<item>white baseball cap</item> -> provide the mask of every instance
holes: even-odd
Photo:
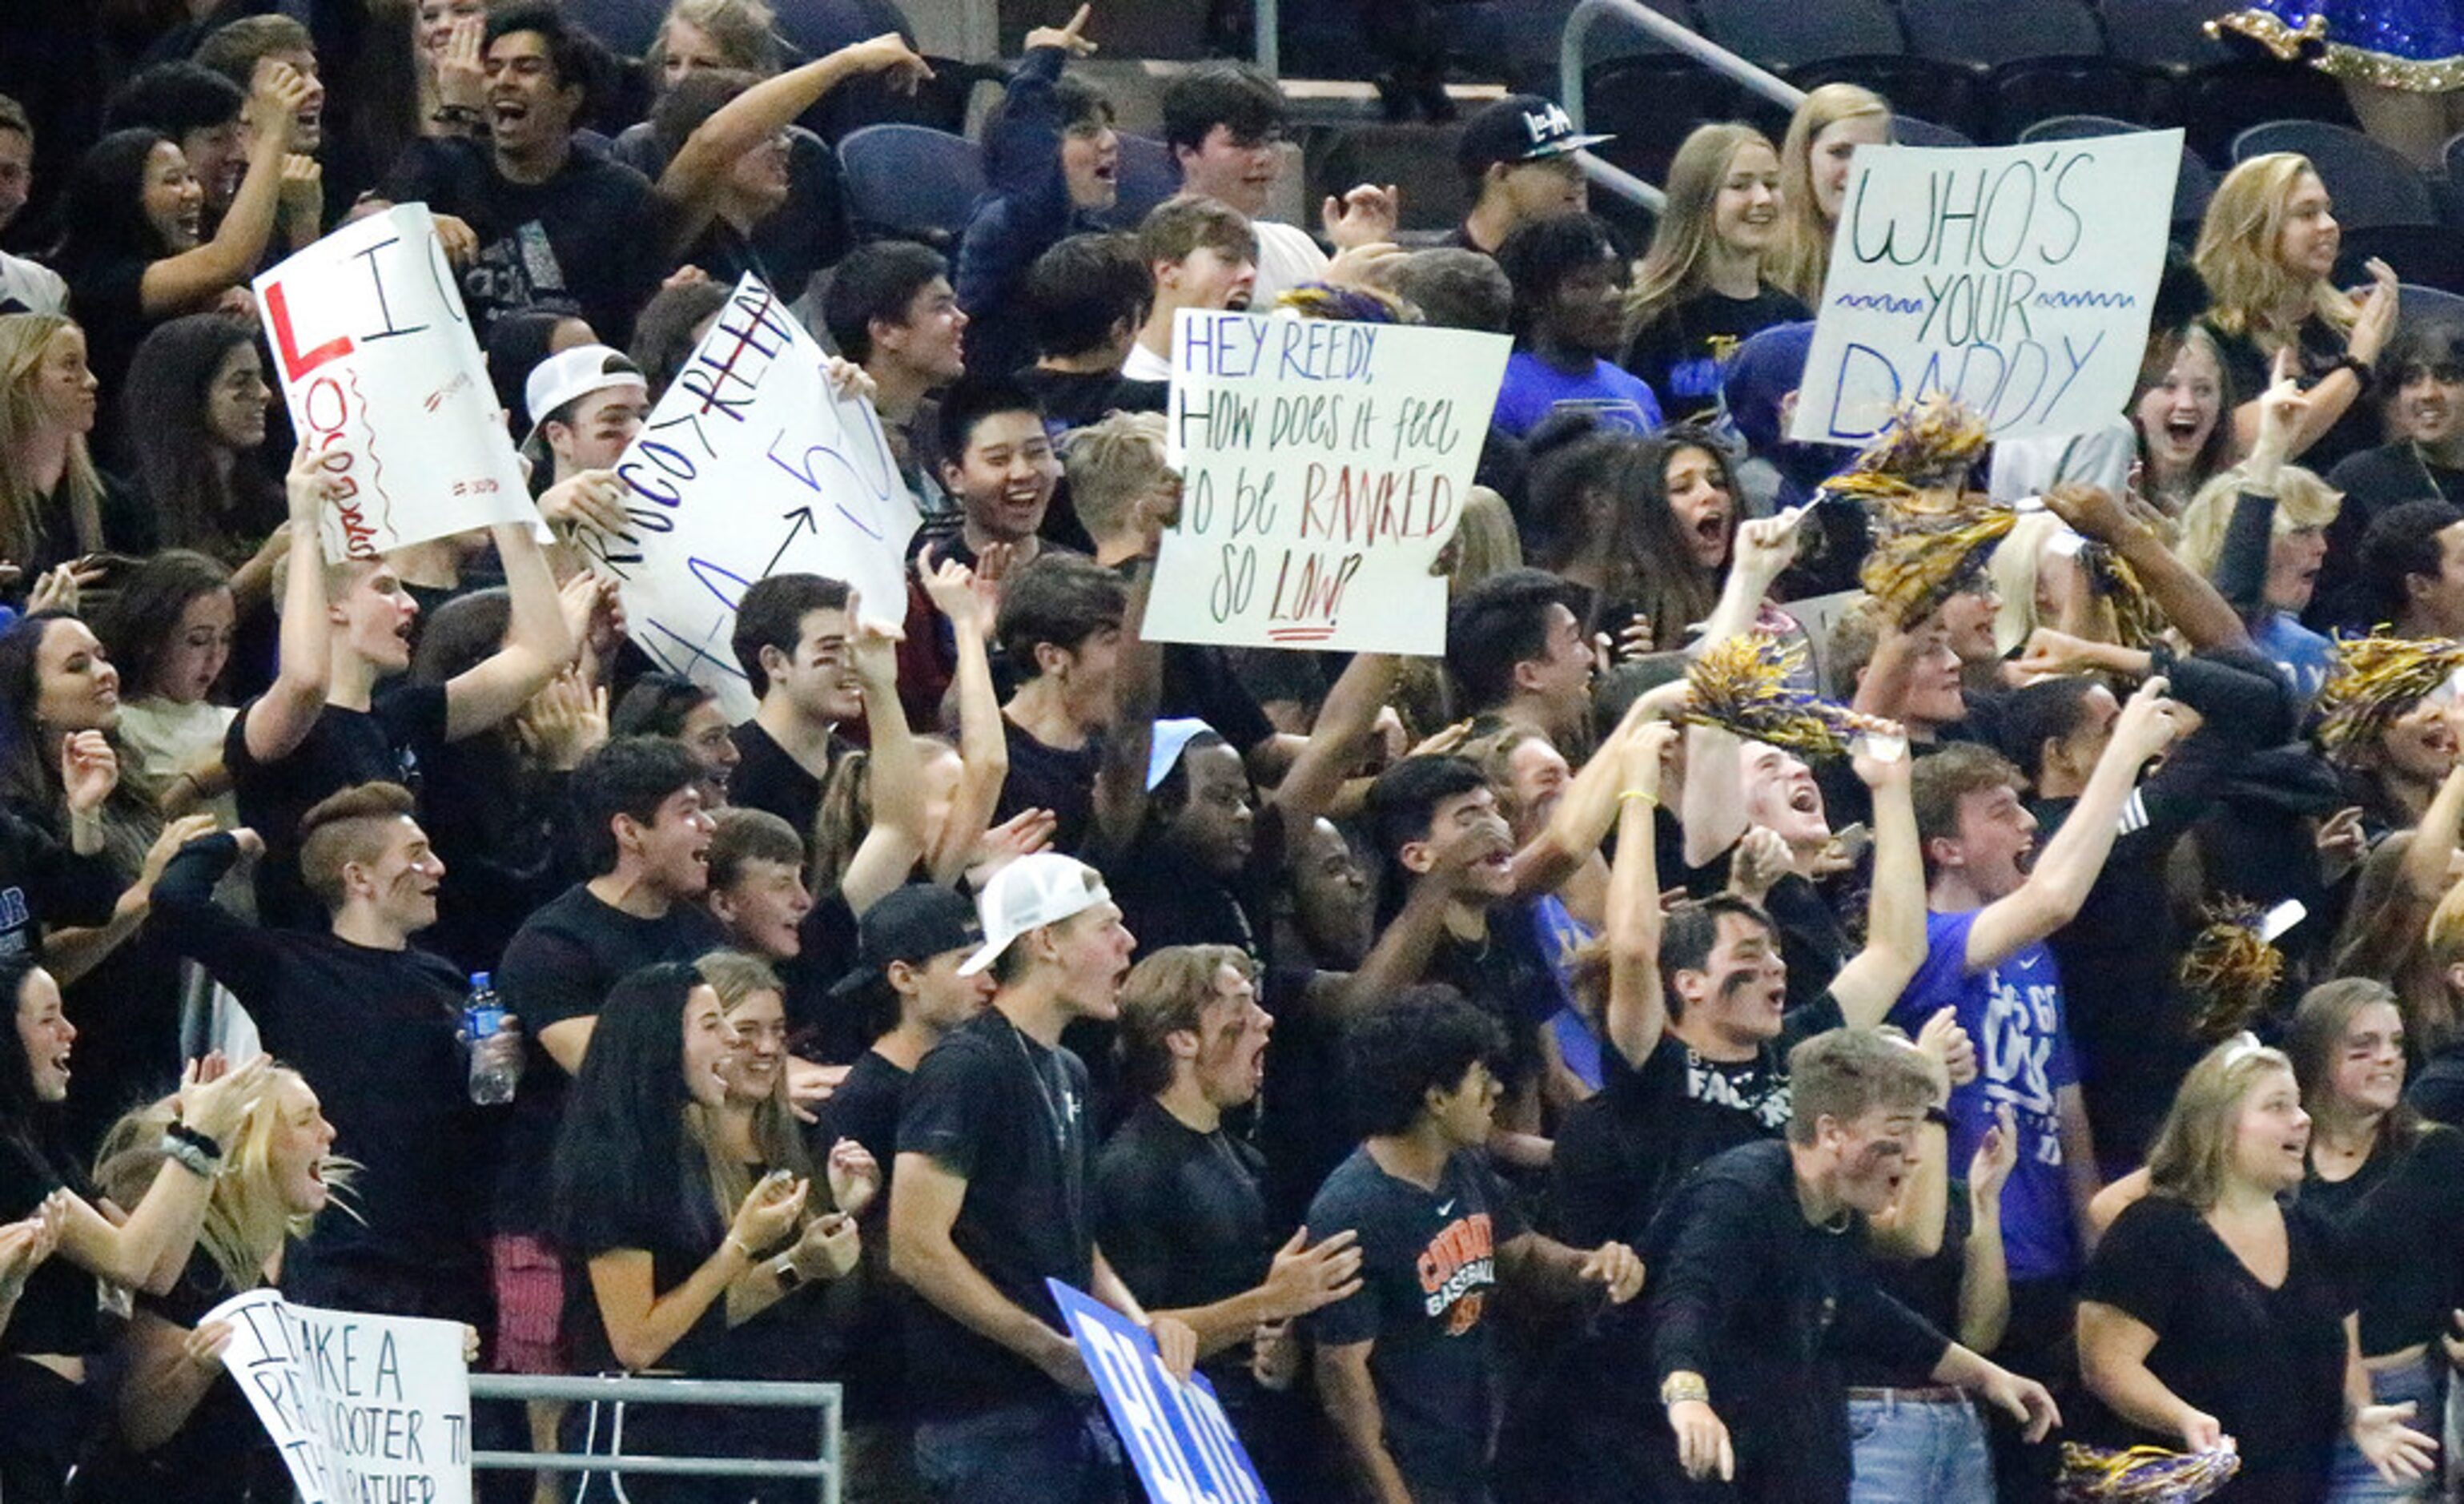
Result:
[[[959,965],[958,975],[973,976],[988,968],[1018,937],[1035,929],[1061,921],[1111,898],[1103,877],[1096,870],[1070,856],[1049,852],[1029,854],[1012,861],[995,874],[979,896],[979,913],[985,938],[984,944]]]
[[[628,385],[648,392],[647,380],[638,366],[623,352],[605,344],[592,343],[571,347],[547,357],[532,369],[525,381],[524,402],[533,423],[524,442],[536,437],[546,416],[563,406],[595,390]]]

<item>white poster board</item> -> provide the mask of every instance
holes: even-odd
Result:
[[[1790,437],[1802,441],[1862,445],[1900,405],[1938,391],[1953,394],[1985,417],[1993,437],[2085,432],[2107,425],[2127,402],[2141,361],[2164,258],[2184,133],[2170,130],[1991,148],[1861,147],[1855,157]]]
[[[326,558],[375,558],[394,548],[495,523],[537,523],[538,518],[477,343],[426,205],[409,203],[346,225],[258,276],[253,285],[292,422],[298,437],[320,450],[341,492],[323,525]]]
[[[1168,452],[1183,481],[1179,525],[1164,536],[1142,632],[1155,641],[1437,654],[1443,651],[1447,587],[1430,569],[1455,527],[1477,463],[1511,346],[1503,335],[1184,309],[1176,321]]]
[[[860,593],[864,615],[897,620],[905,614],[905,549],[920,520],[870,401],[833,391],[825,373],[825,353],[771,290],[748,274],[615,468],[627,488],[624,505],[632,525],[620,534],[580,528],[574,540],[594,569],[620,582],[630,639],[664,666],[714,691],[733,721],[750,718],[756,699],[730,649],[737,603],[750,585],[778,572],[809,572],[847,582]]]
[[[334,1311],[288,1303],[270,1289],[236,1295],[213,1309],[204,1319],[228,1321],[234,1333],[222,1360],[282,1453],[305,1504],[350,1504],[368,1499],[401,1500],[407,1504],[471,1504],[471,1402],[462,1326],[453,1322]]]

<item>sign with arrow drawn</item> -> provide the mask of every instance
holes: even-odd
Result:
[[[825,354],[771,289],[748,274],[617,465],[629,526],[618,533],[581,527],[573,540],[595,570],[619,581],[631,639],[661,665],[712,690],[734,722],[750,717],[757,701],[730,649],[738,601],[752,583],[780,572],[810,572],[847,582],[864,601],[866,614],[897,620],[905,613],[905,553],[919,520],[869,400],[834,392],[825,374]]]

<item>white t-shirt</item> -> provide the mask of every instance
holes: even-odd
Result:
[[[1265,311],[1282,292],[1308,282],[1322,280],[1330,259],[1309,233],[1295,226],[1261,220],[1252,221],[1260,245],[1260,260],[1253,295],[1253,306]]]
[[[33,260],[0,252],[0,314],[28,313],[42,315],[62,315],[67,312],[68,287],[61,276]]]
[[[1170,381],[1172,373],[1171,363],[1166,357],[1156,354],[1141,343],[1133,345],[1124,363],[1121,373],[1123,379],[1137,381]]]

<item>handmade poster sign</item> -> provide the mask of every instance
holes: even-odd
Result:
[[[1168,453],[1183,479],[1179,525],[1164,537],[1142,631],[1156,641],[1439,654],[1443,650],[1447,582],[1430,571],[1460,518],[1510,349],[1506,337],[1475,332],[1184,309],[1176,322]]]
[[[1984,416],[1994,438],[2077,434],[2104,427],[2128,400],[2142,356],[2164,256],[2184,132],[2171,130],[1991,148],[1862,147],[1855,155],[1791,434],[1796,440],[1862,445],[1900,405],[1937,391],[1952,394]]]
[[[583,527],[574,540],[594,569],[620,582],[631,640],[669,669],[713,690],[733,721],[750,718],[756,699],[730,649],[737,604],[749,586],[776,572],[811,572],[846,582],[857,589],[865,615],[899,619],[905,612],[905,548],[920,520],[869,400],[834,392],[825,375],[825,353],[768,287],[748,274],[617,465],[628,525],[619,534]]]
[[[1249,1458],[1203,1374],[1181,1382],[1164,1367],[1152,1338],[1115,1311],[1059,1280],[1047,1280],[1113,1424],[1154,1504],[1267,1504],[1267,1496]]]
[[[348,1313],[291,1304],[262,1288],[225,1300],[204,1318],[230,1322],[234,1332],[222,1359],[285,1459],[305,1504],[352,1504],[379,1498],[411,1504],[468,1504],[472,1497],[471,1404],[463,1326],[446,1321]]]
[[[374,558],[397,547],[492,524],[539,520],[483,361],[426,205],[407,204],[347,225],[280,263],[253,284],[296,433],[321,452],[340,493],[323,524],[327,559]]]

